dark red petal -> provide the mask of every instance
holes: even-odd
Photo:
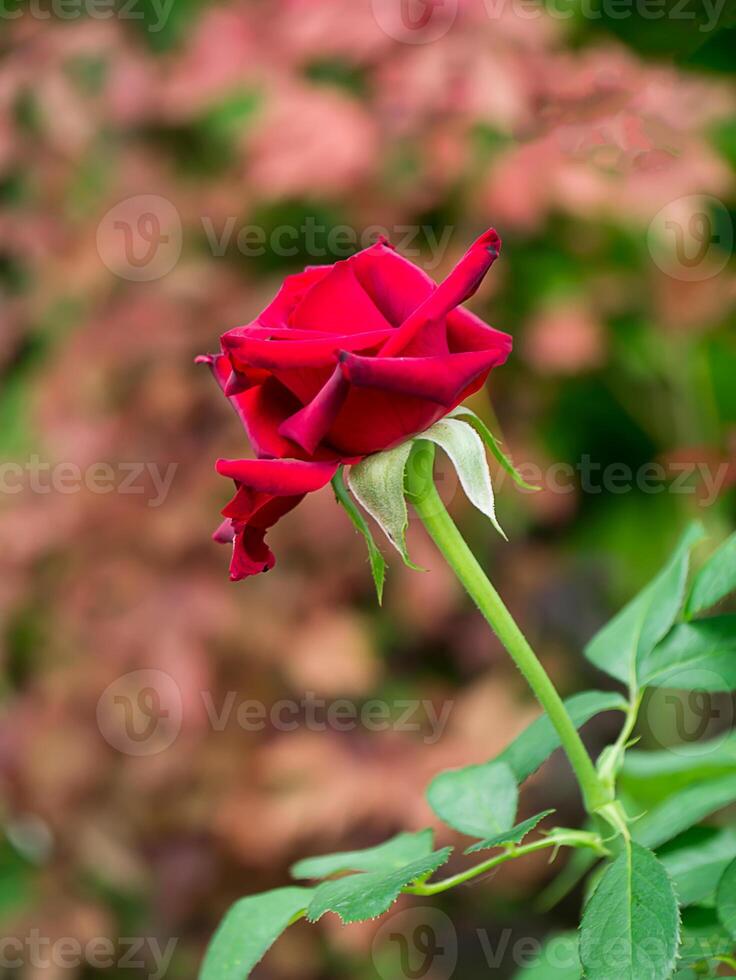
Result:
[[[277,496],[293,496],[318,490],[329,483],[337,470],[339,462],[311,462],[294,459],[285,459],[231,460],[219,459],[215,465],[219,474],[231,478],[253,490]]]
[[[392,335],[381,350],[381,355],[387,357],[404,351],[409,343],[423,328],[427,322],[444,318],[453,310],[473,295],[500,252],[501,241],[495,230],[490,229],[473,244],[450,274],[437,288],[404,322]]]
[[[349,391],[349,385],[344,376],[339,363],[327,382],[311,402],[284,422],[279,427],[280,434],[294,441],[308,453],[313,454],[321,441],[329,431]]]
[[[288,326],[289,317],[294,308],[311,288],[329,273],[333,265],[307,267],[303,272],[286,277],[278,293],[274,299],[258,317],[258,321],[263,325],[275,327]]]
[[[508,350],[502,347],[481,351],[475,351],[432,357],[368,357],[347,353],[341,356],[342,367],[348,380],[353,384],[363,387],[370,387],[428,399],[446,407],[448,411],[456,404],[456,396],[480,375],[484,375],[493,367],[505,362],[508,356]]]
[[[513,345],[513,340],[511,336],[488,325],[479,317],[470,311],[462,308],[457,308],[448,315],[446,322],[449,347],[452,352],[484,350],[490,347],[504,347],[510,352]]]
[[[344,461],[347,456],[363,456],[390,448],[403,442],[427,428],[447,413],[447,408],[427,399],[404,395],[397,392],[351,386],[348,396],[326,440],[340,452]]]
[[[233,543],[233,553],[230,568],[230,581],[240,581],[252,575],[268,571],[275,566],[275,558],[265,541],[265,531],[257,528],[245,527],[236,534]]]
[[[391,327],[378,330],[322,336],[312,340],[273,340],[244,335],[227,334],[223,338],[223,346],[230,356],[235,367],[243,371],[261,368],[273,371],[307,367],[321,367],[335,362],[337,353],[340,349],[351,350],[366,350],[378,346],[388,337]]]
[[[420,268],[398,253],[383,240],[357,254],[348,260],[362,286],[386,319],[394,326],[400,326],[414,310],[424,302],[436,287],[432,279]]]
[[[258,491],[244,485],[240,485],[235,495],[222,511],[223,516],[236,524],[247,524],[265,529],[271,527],[283,516],[295,507],[303,498],[304,494],[292,496],[275,496],[269,493]]]
[[[303,297],[291,314],[290,325],[296,328],[321,330],[341,334],[388,329],[392,327],[360,284],[349,261],[345,260],[335,264],[328,275],[315,284]]]

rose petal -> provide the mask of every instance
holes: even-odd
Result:
[[[384,239],[353,256],[348,261],[351,265],[359,282],[389,323],[396,327],[402,324],[412,312],[420,306],[436,288],[435,283],[423,270],[397,252]]]
[[[230,581],[240,581],[252,575],[269,571],[275,564],[275,557],[265,541],[265,530],[249,527],[244,527],[236,533],[233,542],[233,552],[230,567]]]
[[[457,308],[448,315],[446,319],[448,344],[452,352],[473,351],[485,350],[491,347],[504,347],[510,354],[513,344],[513,338],[508,334],[491,327],[480,318],[470,311],[462,308]]]
[[[284,422],[279,426],[279,433],[295,442],[310,454],[314,453],[321,440],[325,437],[335,420],[349,390],[349,385],[344,376],[339,363],[327,382],[311,402]]]
[[[229,477],[255,491],[281,496],[291,496],[316,491],[329,483],[337,470],[339,462],[312,462],[294,459],[247,459],[233,460],[219,459],[216,465],[217,472],[221,475]]]
[[[292,312],[289,324],[296,328],[309,329],[313,328],[340,334],[390,329],[392,325],[387,321],[366,291],[362,288],[349,259],[335,264],[328,275],[324,277],[307,292]]]
[[[380,352],[383,357],[394,356],[405,350],[410,342],[428,322],[446,317],[449,313],[473,295],[487,272],[498,256],[501,245],[500,238],[494,229],[490,229],[473,244],[450,274],[437,288],[404,322],[389,338]]]
[[[491,368],[505,362],[508,356],[508,349],[500,347],[481,351],[475,351],[432,357],[366,357],[349,353],[341,354],[341,364],[346,377],[351,383],[363,387],[372,387],[427,399],[442,405],[449,411],[455,405],[458,394],[479,377],[486,374]]]
[[[321,367],[335,362],[338,350],[366,350],[379,345],[390,335],[391,327],[373,331],[363,331],[345,335],[326,335],[313,340],[272,340],[243,335],[227,334],[223,336],[223,347],[232,359],[233,365],[239,370],[258,368],[273,370],[286,370],[294,368]]]
[[[303,272],[286,277],[279,291],[274,299],[258,317],[258,321],[265,326],[288,326],[290,313],[311,288],[328,274],[333,267],[332,265],[307,267]]]

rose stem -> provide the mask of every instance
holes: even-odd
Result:
[[[406,483],[407,495],[434,542],[521,672],[558,733],[578,781],[587,811],[592,814],[611,802],[611,797],[601,782],[591,759],[557,691],[544,668],[447,512],[436,489],[433,478],[434,446],[425,440],[416,440],[407,466]]]

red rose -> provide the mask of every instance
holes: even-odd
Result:
[[[235,480],[238,493],[223,512],[226,519],[214,537],[235,543],[230,576],[235,580],[272,568],[275,560],[264,540],[266,530],[310,492],[328,484],[339,465],[394,446],[427,429],[483,384],[491,368],[504,363],[512,347],[511,337],[493,329],[460,305],[473,295],[499,253],[501,242],[495,230],[490,230],[475,242],[449,276],[438,287],[423,271],[402,257],[384,239],[348,259],[329,266],[311,267],[287,278],[275,299],[252,323],[230,330],[221,337],[222,353],[197,359],[210,364],[219,383],[241,418],[258,460],[217,461],[218,472]]]

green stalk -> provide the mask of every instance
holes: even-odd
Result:
[[[567,846],[575,848],[588,848],[600,857],[609,854],[597,835],[581,831],[558,829],[549,835],[525,845],[509,846],[502,852],[482,863],[452,877],[435,883],[424,883],[412,885],[404,889],[405,893],[423,896],[432,896],[446,891],[486,873],[504,863],[545,849]]]
[[[424,440],[416,440],[406,471],[406,487],[407,495],[436,545],[512,658],[555,728],[577,778],[587,811],[592,814],[612,802],[611,794],[601,782],[591,759],[557,691],[539,660],[447,512],[437,492],[433,478],[434,446]]]

